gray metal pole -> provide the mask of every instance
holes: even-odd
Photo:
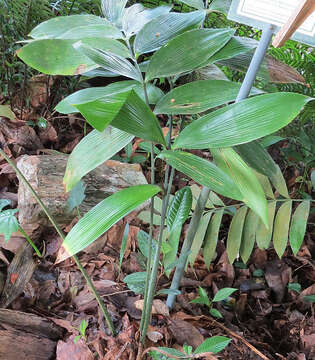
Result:
[[[199,227],[195,223],[199,222],[205,207],[205,204],[209,196],[210,189],[206,187],[203,187],[197,203],[197,205],[191,221],[187,235],[180,256],[181,260],[179,265],[177,265],[172,281],[171,288],[173,290],[178,290],[183,275],[187,260],[189,251],[197,229]],[[267,25],[263,30],[261,38],[246,74],[240,90],[236,99],[236,103],[244,99],[249,95],[257,75],[258,71],[267,51],[272,39],[273,34],[275,29],[273,25]],[[169,294],[166,303],[171,310],[177,295]]]
[[[257,48],[252,59],[243,82],[240,90],[236,99],[236,103],[247,98],[251,90],[255,80],[257,76],[258,71],[265,56],[272,39],[274,33],[275,27],[272,25],[267,25],[263,30],[262,35]]]

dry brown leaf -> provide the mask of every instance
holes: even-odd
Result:
[[[69,360],[70,358],[70,353],[71,355],[71,360],[94,360],[94,358],[93,354],[85,342],[81,339],[79,339],[74,345],[74,341],[75,335],[71,335],[65,342],[63,341],[59,341],[57,345],[56,356],[56,360]]]
[[[197,348],[204,340],[204,338],[200,332],[192,325],[188,322],[181,320],[170,320],[170,324],[169,326],[172,333],[178,343],[182,345],[186,343],[194,348]]]
[[[163,339],[163,334],[156,330],[154,327],[150,326],[149,327],[147,333],[147,337],[152,341],[155,343]]]
[[[152,314],[155,315],[164,315],[162,316],[168,317],[169,315],[169,309],[167,305],[161,300],[157,299],[156,298],[153,302],[152,309]],[[141,300],[137,300],[135,303],[135,305],[137,309],[142,311],[143,309],[144,301],[142,298]]]

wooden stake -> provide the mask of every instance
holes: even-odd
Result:
[[[301,0],[301,2],[297,8],[295,9],[293,13],[288,20],[279,31],[274,38],[272,45],[277,48],[282,46],[294,33],[304,22],[315,10],[315,0]]]

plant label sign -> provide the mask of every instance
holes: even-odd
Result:
[[[315,14],[312,10],[315,0],[232,0],[232,3],[228,15],[228,19],[261,29],[267,25],[272,24],[276,26],[278,30],[286,24],[290,18],[294,17],[295,12],[298,17],[297,9],[300,7],[309,6],[309,1],[311,2],[311,10],[308,10],[307,16],[304,16],[305,20],[297,29],[291,38],[292,39],[315,47]]]

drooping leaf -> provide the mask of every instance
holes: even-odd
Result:
[[[275,218],[273,238],[273,242],[274,248],[279,258],[281,258],[287,246],[288,240],[289,225],[290,223],[292,205],[292,201],[288,200],[282,204],[277,213]]]
[[[181,358],[186,357],[184,356],[188,354],[183,353],[178,350],[171,348],[164,347],[160,347],[156,349],[158,350],[152,351],[156,354],[160,354],[165,355],[166,353],[168,357],[169,355],[168,359],[173,359],[172,356],[176,356],[176,358]],[[160,350],[161,352],[157,351]]]
[[[240,89],[240,84],[231,81],[215,80],[202,80],[191,82],[176,88],[167,93],[157,104],[154,110],[154,113],[159,114],[195,114],[200,113],[215,107],[235,100]],[[251,94],[257,94],[259,91],[254,90]]]
[[[105,19],[94,15],[72,15],[68,16],[59,16],[41,23],[32,30],[29,36],[36,40],[41,39],[78,39],[90,37],[93,38],[99,37],[100,38],[108,37],[117,39],[122,38],[122,34],[117,28],[113,26]]]
[[[119,275],[120,273],[122,264],[126,249],[127,245],[127,242],[129,234],[129,226],[128,221],[125,226],[125,227],[122,239],[120,250],[119,267]]]
[[[121,93],[108,97],[101,98],[91,102],[78,105],[75,106],[92,126],[97,127],[97,129],[101,131],[106,127],[106,123],[111,125],[124,131],[128,130],[128,132],[145,140],[153,141],[165,145],[165,140],[161,128],[157,119],[154,115],[151,110],[139,97],[133,89],[125,93]],[[112,102],[114,98],[122,99],[120,104],[118,100],[116,105]],[[120,109],[115,114],[113,111],[113,104],[117,110],[119,105],[121,105]]]
[[[173,148],[175,149],[180,148],[199,149],[225,147],[233,146],[254,140],[274,132],[291,122],[298,114],[304,105],[312,99],[300,94],[288,93],[274,93],[264,95],[256,96],[225,107],[208,114],[193,122],[185,128],[176,139]]]
[[[146,74],[146,81],[148,81],[158,77],[163,77],[176,75],[199,68],[202,63],[226,44],[233,35],[234,30],[228,29],[196,29],[184,33],[171,40],[167,45],[155,52],[150,61]]]
[[[275,198],[273,193],[273,189],[272,188],[269,180],[267,176],[263,175],[260,173],[256,171],[254,171],[254,173],[262,187],[266,196],[271,199],[273,199]]]
[[[204,244],[203,255],[206,266],[209,269],[212,260],[216,250],[219,232],[220,227],[224,210],[222,209],[217,211],[216,211],[213,215],[208,226],[208,227],[207,231],[205,235]]]
[[[13,121],[14,121],[15,117],[15,116],[11,109],[10,105],[0,105],[0,116],[4,116],[8,118]]]
[[[92,61],[105,69],[114,73],[131,78],[140,82],[142,81],[142,77],[139,71],[133,64],[123,57],[115,54],[108,51],[103,51],[103,50],[87,46],[80,41],[74,44],[75,49],[81,52],[86,56]]]
[[[246,206],[242,206],[236,213],[233,217],[230,226],[228,234],[227,245],[227,253],[230,263],[233,264],[234,260],[238,257],[242,239],[242,236],[245,218],[248,209]]]
[[[166,223],[168,227],[169,233],[179,226],[182,226],[187,219],[189,215],[191,209],[192,201],[192,193],[190,187],[184,187],[178,191],[177,191],[170,205],[169,206],[166,219]]]
[[[72,189],[69,194],[66,205],[66,211],[70,213],[74,209],[77,207],[79,207],[85,198],[86,197],[85,193],[86,185],[84,185],[83,181],[79,181]]]
[[[233,293],[238,290],[235,288],[230,288],[226,287],[219,290],[214,297],[212,301],[215,302],[219,302],[224,300],[230,296]]]
[[[179,0],[179,1],[199,10],[205,9],[204,8],[204,4],[202,0]]]
[[[242,240],[240,250],[240,254],[242,259],[245,264],[248,260],[253,250],[255,242],[256,237],[256,233],[258,226],[259,222],[259,218],[257,214],[254,211],[250,210],[247,215],[245,221],[242,236]]]
[[[137,294],[144,294],[144,289],[146,278],[146,272],[135,272],[137,273],[132,273],[126,276],[123,281],[126,283],[129,289]]]
[[[142,84],[137,81],[131,80],[122,81],[116,82],[104,87],[93,87],[80,90],[68,96],[64,99],[56,106],[56,110],[61,113],[65,114],[74,113],[79,111],[71,104],[80,104],[92,101],[106,96],[110,96],[116,93],[129,91],[129,90],[133,89],[142,100],[145,101],[145,96]],[[162,90],[150,83],[147,86],[148,99],[150,104],[156,104],[163,95]]]
[[[226,15],[227,15],[228,12],[230,8],[232,0],[213,0],[210,5],[209,8],[211,11],[216,11],[221,12]]]
[[[54,39],[45,39],[41,40],[37,40],[29,43],[17,51],[17,55],[28,65],[37,70],[43,73],[51,75],[76,75],[84,73],[92,69],[97,67],[97,64],[90,59],[80,51],[76,50],[73,46],[77,41],[76,39],[72,40]],[[104,51],[108,51],[119,56],[128,57],[129,55],[128,49],[123,44],[116,40],[105,38],[84,38],[80,40],[84,45],[86,45],[97,48]]]
[[[223,214],[224,210],[222,209],[214,213],[210,221],[205,237],[204,241],[203,256],[207,269],[209,269],[209,268],[217,247],[219,232],[221,224]]]
[[[290,234],[289,236],[290,240],[290,244],[294,255],[296,255],[298,252],[302,244],[305,235],[308,216],[309,216],[310,208],[310,201],[303,201],[296,209],[293,216],[292,217],[292,221],[290,229]]]
[[[63,241],[61,250],[58,255],[57,262],[60,262],[77,253],[85,248],[103,234],[113,225],[145,201],[149,199],[160,191],[159,186],[149,185],[139,185],[124,189],[110,196],[91,209],[88,213],[83,216],[67,235],[64,241]]]
[[[218,193],[231,198],[239,200],[242,196],[240,192],[232,180],[227,174],[212,163],[208,161],[190,153],[178,151],[163,151],[157,156],[162,159],[163,159],[174,168],[190,177],[198,183],[209,188]]]
[[[128,38],[137,33],[148,23],[159,16],[166,15],[170,12],[172,6],[166,5],[159,6],[151,9],[144,8],[141,4],[135,4],[125,9],[122,21],[122,28],[125,34]]]
[[[205,17],[205,11],[197,11],[189,13],[172,13],[160,16],[146,24],[137,35],[134,42],[134,49],[136,54],[138,55],[151,52],[156,50],[167,43],[172,38],[184,32],[197,27],[202,23]]]
[[[231,148],[225,148],[221,149],[210,149],[218,166],[232,179],[242,195],[242,201],[261,217],[262,221],[268,226],[268,216],[267,203],[264,192],[259,182],[252,171],[237,153]]]
[[[208,226],[212,213],[210,212],[206,214],[201,218],[201,219],[196,233],[191,247],[191,252],[188,258],[189,262],[192,267],[199,252],[202,246]]]
[[[110,158],[132,141],[133,136],[125,132],[115,128],[108,127],[102,132],[95,130],[90,133],[81,140],[79,144],[75,147],[68,159],[67,166],[64,178],[64,183],[66,187],[66,191],[70,191],[85,175]]]
[[[0,234],[3,234],[5,242],[8,242],[11,236],[14,232],[18,231],[19,227],[19,225],[17,219],[14,215],[18,210],[19,209],[9,209],[1,212],[0,213]]]
[[[121,26],[122,18],[125,6],[126,6],[127,0],[102,0],[101,2],[101,6],[104,17],[108,20],[113,24],[119,27]]]
[[[266,228],[266,227],[260,219],[256,233],[256,241],[259,248],[264,250],[269,248],[269,245],[272,237],[274,220],[275,213],[276,207],[276,201],[273,201],[268,203],[268,219],[269,229]]]
[[[194,352],[194,354],[204,353],[209,352],[215,354],[216,354],[221,351],[229,344],[232,339],[222,336],[214,336],[212,337],[207,339],[199,346],[198,346]]]
[[[209,312],[211,316],[216,317],[214,318],[218,318],[220,319],[224,317],[222,315],[221,312],[214,308],[211,308]]]

